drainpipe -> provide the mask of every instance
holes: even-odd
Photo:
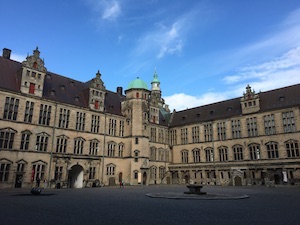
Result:
[[[104,117],[105,117],[104,126],[104,137],[103,141],[102,154],[102,173],[101,180],[101,184],[103,184],[104,170],[104,158],[105,148],[106,132],[106,113],[104,109],[104,114],[105,112]]]
[[[51,178],[50,180],[51,169],[53,156],[54,140],[55,133],[56,123],[57,107],[57,103],[55,103],[55,111],[54,120],[54,124],[52,128],[52,137],[50,155],[49,169],[48,172],[48,181],[47,186],[51,184],[50,183]]]

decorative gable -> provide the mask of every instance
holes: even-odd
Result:
[[[101,74],[99,71],[96,73],[96,77],[92,79],[89,83],[89,107],[94,110],[100,111],[104,111],[104,103],[105,99],[106,89],[102,80],[101,79]]]
[[[254,90],[252,91],[250,86],[248,84],[246,88],[246,94],[244,91],[243,96],[240,101],[241,103],[242,110],[242,114],[248,114],[258,112],[260,109],[260,99],[258,94],[256,94]]]

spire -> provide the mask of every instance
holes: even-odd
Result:
[[[160,82],[158,78],[158,76],[156,70],[157,69],[155,69],[152,82],[151,81],[151,85],[153,83],[158,83],[159,85]]]

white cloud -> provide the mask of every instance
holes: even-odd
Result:
[[[102,15],[102,18],[105,19],[113,19],[117,18],[120,14],[121,13],[121,9],[119,3],[116,1],[112,1],[114,2],[108,2],[110,3],[105,2],[107,3]]]

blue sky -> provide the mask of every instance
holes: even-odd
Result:
[[[37,0],[25,1],[12,0],[0,2],[1,26],[0,47],[12,49],[12,58],[21,62],[38,46],[47,69],[52,72],[84,82],[93,78],[99,69],[107,90],[115,91],[118,85],[126,89],[128,84],[137,77],[143,79],[150,89],[155,68],[161,82],[162,96],[171,109],[181,110],[241,96],[248,83],[256,92],[265,91],[290,85],[300,83],[300,0],[171,0]]]

